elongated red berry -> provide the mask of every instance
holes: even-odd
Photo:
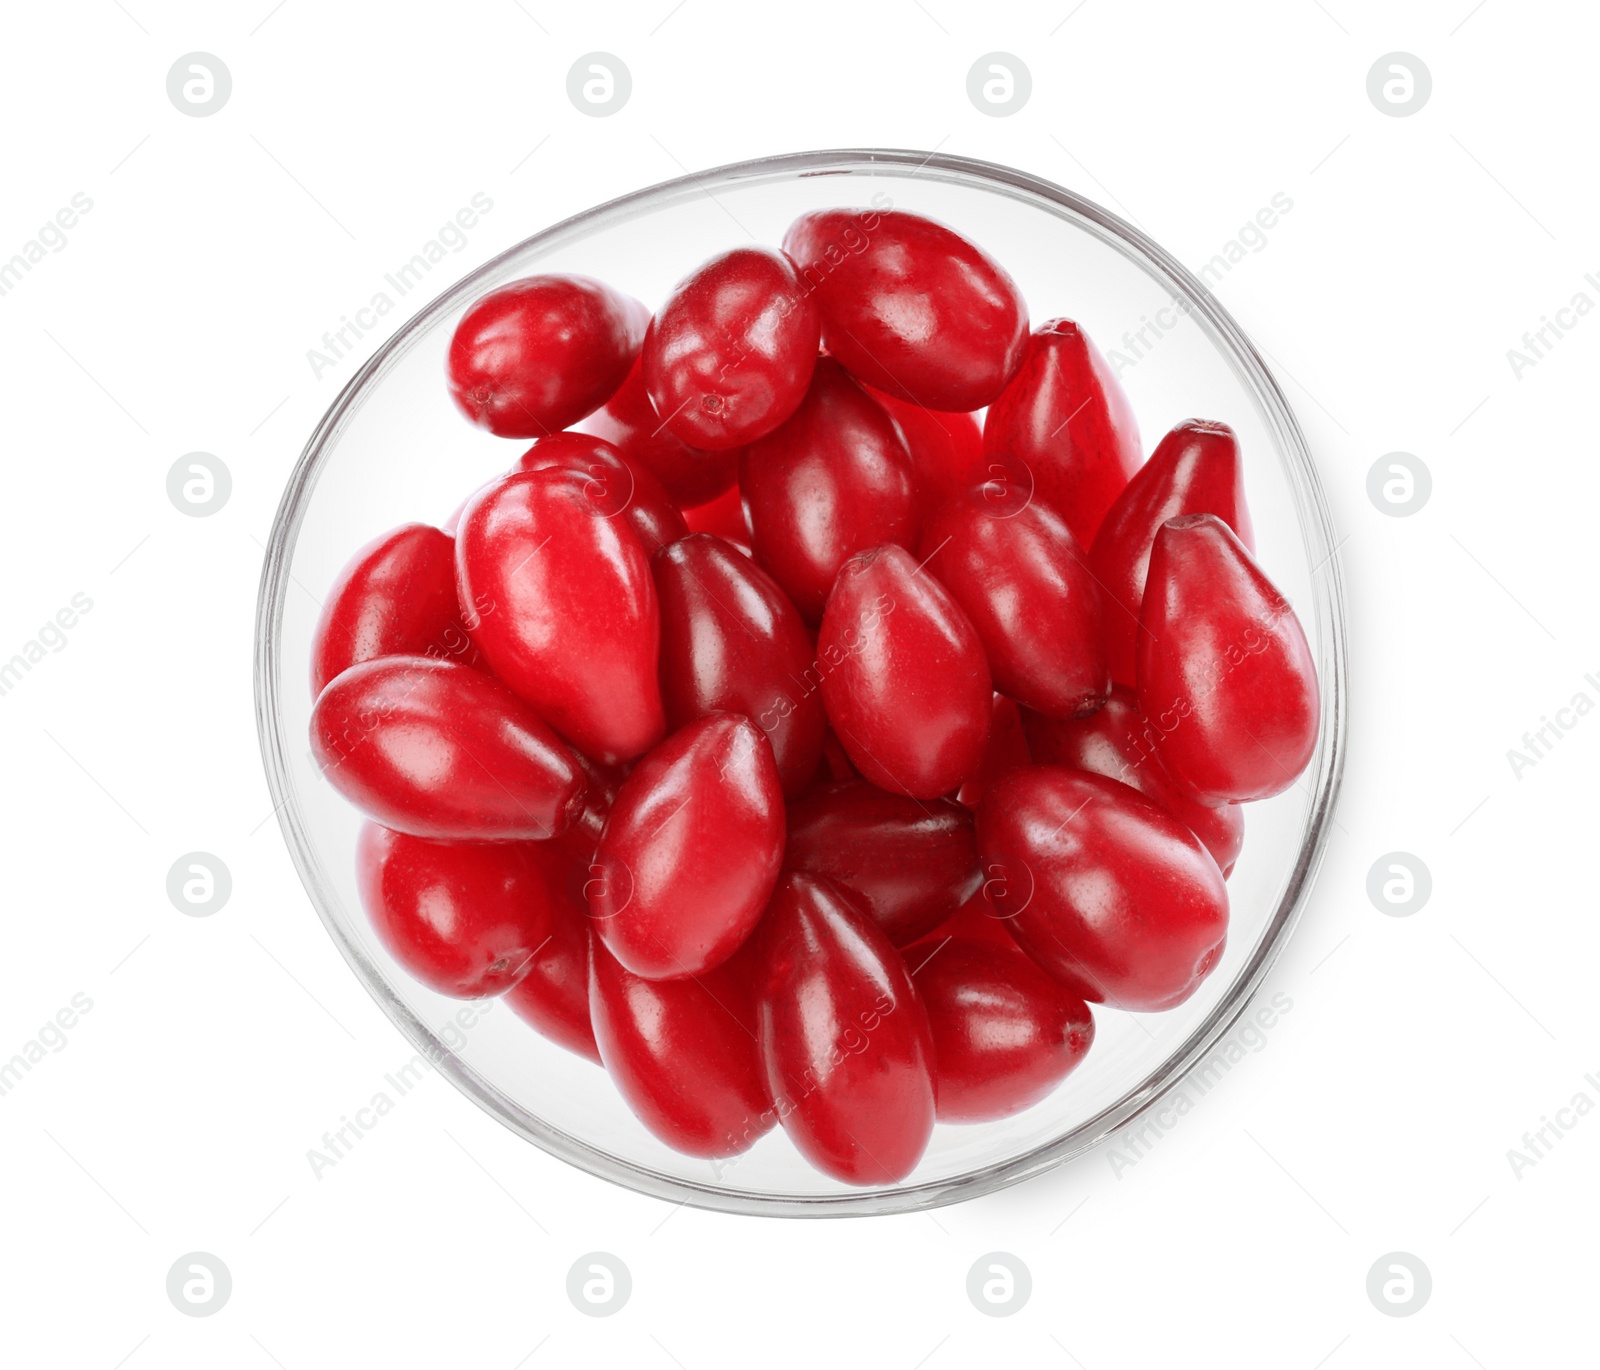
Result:
[[[755,1008],[748,972],[741,966],[724,965],[694,977],[654,981],[630,973],[597,939],[591,951],[590,1013],[602,1061],[632,1111],[653,1134],[681,1153],[704,1157],[728,1157],[744,1151],[776,1122],[758,1044]]]
[[[384,826],[421,837],[478,841],[542,839],[560,835],[581,810],[586,782],[572,752],[526,702],[490,675],[460,664],[423,657],[395,656],[366,661],[343,672],[322,691],[311,714],[311,750],[326,778],[349,800]]]
[[[391,530],[362,547],[341,572],[325,602],[313,634],[311,680],[313,700],[330,680],[352,665],[383,656],[422,655],[474,663],[479,655],[463,624],[456,596],[453,537],[426,524],[410,523]]]
[[[625,518],[612,517],[571,472],[553,469],[513,473],[480,492],[463,515],[456,539],[458,595],[476,608],[473,635],[496,674],[587,755],[608,764],[635,758],[660,739],[665,727],[658,682],[659,612],[645,548]]]
[[[854,765],[867,779],[884,789],[922,799],[953,793],[977,767],[983,754],[993,699],[989,671],[977,632],[950,594],[900,546],[877,547],[850,560],[841,571],[824,613],[818,645],[823,697],[830,722]]]
[[[782,877],[761,928],[755,984],[760,1042],[768,1085],[784,1129],[804,1156],[823,1172],[854,1185],[892,1184],[910,1175],[927,1146],[934,1121],[931,1040],[927,1019],[904,963],[883,932],[834,885],[796,872]]]
[[[639,352],[649,317],[642,305],[592,278],[571,274],[542,274],[511,282],[473,303],[456,327],[446,362],[450,394],[467,419],[499,436],[531,438],[558,431],[597,409],[618,389]]]
[[[1158,752],[1175,782],[1200,802],[1214,805],[1269,797],[1289,787],[1306,767],[1315,749],[1320,716],[1318,681],[1308,642],[1293,609],[1222,520],[1208,513],[1169,519],[1155,536],[1143,602],[1137,660],[1138,700],[1141,711],[1156,727]]]
[[[561,878],[543,844],[442,842],[409,836],[370,822],[363,826],[357,845],[357,879],[361,901],[381,942],[410,974],[441,994],[468,998],[500,995],[520,982],[550,932],[553,905],[562,897]]]
[[[744,715],[768,736],[786,796],[797,795],[816,771],[826,726],[812,641],[797,610],[774,580],[731,544],[705,533],[679,540],[654,558],[653,565],[662,615],[661,683],[669,727],[676,728],[719,710]]]
[[[1193,994],[1222,958],[1228,922],[1228,891],[1215,861],[1187,828],[1131,787],[1080,770],[1037,766],[1012,773],[997,784],[978,808],[978,839],[989,901],[1023,949],[1060,983],[1085,1000],[1134,1011],[1157,1011],[1176,1006]]]
[[[1192,513],[1215,514],[1233,529],[1247,549],[1254,551],[1253,528],[1246,503],[1238,440],[1229,425],[1194,418],[1179,423],[1163,437],[1148,461],[1135,473],[1104,518],[1089,554],[1089,564],[1107,599],[1106,637],[1113,679],[1130,687],[1134,682],[1137,629],[1152,544],[1161,525],[1169,519]]]
[[[1018,367],[1027,333],[1027,308],[1013,279],[995,260],[975,244],[934,219],[904,211],[832,209],[803,214],[788,228],[783,244],[821,304],[824,347],[857,378],[885,392],[938,411],[972,411],[992,403]]]
[[[740,482],[757,560],[774,576],[809,622],[817,621],[841,566],[853,554],[883,542],[911,542],[915,535],[915,503],[911,463],[899,430],[884,410],[833,360],[819,360],[807,396],[790,420],[746,449],[741,460]]]
[[[1078,323],[1060,317],[1043,324],[1029,339],[1019,370],[985,415],[984,442],[989,484],[1015,506],[1036,498],[1054,510],[1066,523],[1082,548],[1089,549],[1105,514],[1139,466],[1143,455],[1134,412],[1113,370]]]
[[[628,970],[651,979],[700,975],[731,957],[758,922],[781,868],[784,846],[784,812],[781,785],[767,738],[746,718],[731,714],[713,714],[682,727],[637,764],[622,785],[608,817],[591,870],[588,895],[593,927],[610,951]]]

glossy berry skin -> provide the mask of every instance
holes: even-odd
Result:
[[[975,809],[988,789],[1008,772],[1032,763],[1021,711],[1015,700],[997,693],[993,699],[988,737],[979,767],[963,782],[956,799],[969,809]]]
[[[977,632],[952,597],[902,547],[877,547],[846,562],[829,599],[819,634],[818,657],[823,670],[822,693],[829,720],[854,765],[866,779],[884,789],[924,800],[954,792],[977,767],[984,751],[992,705],[991,677]]]
[[[1158,752],[1175,782],[1198,801],[1211,805],[1266,798],[1288,788],[1305,768],[1315,749],[1320,713],[1318,682],[1309,646],[1294,611],[1224,522],[1213,515],[1196,513],[1167,521],[1155,537],[1142,609],[1137,658],[1138,703],[1156,729]]]
[[[529,705],[488,674],[460,664],[419,657],[386,657],[354,666],[329,683],[318,698],[311,715],[311,748],[314,759],[337,790],[380,824],[415,836],[470,841],[542,839],[562,833],[582,807],[585,780],[571,751]]]
[[[869,387],[868,392],[889,414],[900,430],[912,461],[913,479],[919,510],[928,514],[956,495],[984,482],[987,476],[981,427],[974,414],[935,411]]]
[[[948,920],[982,885],[972,814],[947,798],[920,801],[887,792],[862,780],[846,780],[813,789],[789,807],[785,868],[829,879],[847,891],[897,946],[904,946]]]
[[[1086,1002],[1054,981],[1015,946],[989,938],[954,936],[919,962],[908,955],[914,982],[927,1014],[932,1035],[937,1120],[948,1123],[977,1123],[1008,1117],[1044,1099],[1077,1066],[1092,1044],[1095,1026]]]
[[[409,836],[370,822],[363,825],[357,844],[357,883],[362,904],[381,942],[411,975],[438,993],[464,999],[500,995],[522,979],[549,932],[551,905],[561,896],[560,876],[550,869],[550,858],[533,843],[476,843],[442,842]]]
[[[569,884],[551,905],[548,937],[535,953],[523,978],[504,996],[509,1007],[545,1038],[574,1053],[601,1065],[601,1058],[590,1016],[589,975],[590,941],[587,913],[581,902],[581,876],[576,882],[569,880]],[[577,902],[573,897],[573,888],[580,889]]]
[[[681,1153],[702,1157],[726,1157],[741,1153],[774,1125],[775,1117],[758,1046],[753,994],[740,958],[697,977],[654,981],[630,973],[597,939],[591,951],[590,1014],[603,1064],[631,1110],[654,1135]]]
[[[531,438],[564,429],[600,406],[619,388],[640,349],[649,317],[642,305],[598,281],[581,275],[546,274],[515,281],[484,296],[466,311],[452,338],[446,362],[448,388],[457,406],[471,422],[499,436]]]
[[[350,666],[386,655],[423,655],[474,662],[478,654],[462,624],[456,597],[453,538],[426,524],[410,523],[393,529],[363,546],[342,570],[324,604],[311,641],[311,686],[313,700],[327,683]]]
[[[1017,369],[1028,330],[1027,308],[1011,276],[983,250],[939,222],[910,212],[836,209],[804,213],[787,230],[782,246],[799,265],[822,310],[822,344],[852,375],[880,390],[935,410],[968,412],[992,403]]]
[[[778,772],[765,736],[742,715],[716,714],[698,720],[674,733],[641,761],[624,782],[609,815],[591,870],[588,895],[592,926],[612,954],[632,973],[654,979],[700,975],[729,959],[754,928],[780,871],[784,846],[784,808]]]
[[[647,554],[686,535],[688,531],[681,514],[653,475],[631,462],[605,440],[582,433],[562,432],[537,440],[519,460],[516,471],[557,469],[569,472],[595,511],[605,518],[622,518],[634,530]]]
[[[1090,548],[1103,518],[1139,466],[1143,455],[1134,412],[1114,372],[1084,331],[1070,319],[1052,319],[1030,336],[1019,371],[985,415],[984,442],[991,484],[1014,505],[1037,499],[1055,511],[1066,523],[1082,548]]]
[[[683,538],[657,555],[652,563],[662,615],[661,687],[670,730],[720,710],[744,715],[767,735],[785,795],[797,795],[816,771],[827,723],[815,681],[813,642],[796,610],[776,582],[731,544],[705,533]]]
[[[996,690],[1051,717],[1073,717],[1092,711],[1104,700],[1111,686],[1104,645],[1104,616],[1101,593],[1068,526],[1048,507],[1034,502],[1007,513],[1000,511],[975,487],[942,506],[924,525],[918,549],[927,569],[962,607],[982,642]]]
[[[1062,767],[1036,766],[1007,776],[986,796],[977,813],[978,842],[986,876],[985,892],[996,912],[1007,919],[1016,942],[1052,977],[1086,1001],[1134,1011],[1160,1011],[1186,1000],[1222,958],[1229,905],[1226,887],[1214,860],[1189,830],[1137,791],[1104,777]]]
[[[1107,646],[1114,680],[1133,686],[1137,629],[1151,550],[1158,528],[1170,518],[1197,513],[1215,514],[1233,529],[1247,549],[1254,551],[1253,529],[1246,502],[1237,436],[1227,424],[1190,418],[1178,424],[1164,436],[1147,462],[1138,469],[1104,518],[1088,557],[1090,566],[1107,599]]]
[[[639,756],[662,737],[665,725],[657,678],[659,613],[646,550],[626,520],[607,516],[586,481],[563,469],[513,473],[479,493],[463,515],[456,539],[458,596],[480,608],[472,632],[494,672],[587,756],[611,764]]]
[[[669,432],[689,445],[714,452],[743,446],[775,428],[792,414],[806,394],[817,355],[822,320],[814,296],[805,288],[792,261],[784,253],[767,247],[740,247],[714,256],[678,283],[649,326],[640,362],[651,403]]]
[[[618,390],[606,404],[578,424],[578,429],[608,441],[634,466],[651,472],[675,504],[684,509],[707,503],[734,486],[737,473],[737,452],[708,452],[690,446],[672,433],[657,414],[645,388],[641,361],[636,361]]]
[[[1140,711],[1133,690],[1116,685],[1103,708],[1079,720],[1052,720],[1031,712],[1023,715],[1023,725],[1033,759],[1040,764],[1069,766],[1108,777],[1135,788],[1191,830],[1207,848],[1225,877],[1231,874],[1243,845],[1244,817],[1241,805],[1207,806],[1196,801],[1173,780],[1158,754],[1156,730]]]
[[[885,935],[836,885],[792,872],[778,884],[759,935],[755,984],[760,1042],[768,1084],[785,1131],[811,1164],[839,1180],[858,1185],[893,1184],[909,1175],[926,1149],[935,1119],[929,1026],[904,963]]]
[[[911,461],[898,429],[885,411],[830,358],[818,360],[810,389],[798,410],[785,424],[744,450],[739,478],[757,560],[773,575],[808,621],[817,622],[840,567],[854,553],[883,542],[911,542],[915,534],[915,511]]]

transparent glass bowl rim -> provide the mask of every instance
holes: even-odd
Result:
[[[1199,279],[1141,231],[1097,205],[1049,181],[1000,164],[946,154],[894,149],[838,149],[769,156],[675,178],[593,207],[525,239],[457,282],[403,325],[343,388],[312,433],[283,494],[265,553],[257,610],[254,676],[257,725],[269,787],[292,859],[322,921],[337,947],[395,1025],[452,1083],[512,1131],[586,1172],[667,1201],[726,1212],[764,1216],[849,1216],[918,1211],[973,1198],[1028,1179],[1078,1156],[1151,1109],[1207,1056],[1247,1009],[1297,921],[1324,853],[1344,765],[1347,699],[1347,635],[1343,589],[1330,512],[1303,435],[1280,388],[1250,340]],[[874,172],[971,184],[1035,205],[1095,235],[1186,303],[1257,403],[1274,439],[1294,495],[1303,539],[1313,560],[1314,618],[1310,628],[1322,678],[1323,716],[1317,750],[1308,773],[1312,793],[1299,854],[1265,931],[1225,997],[1162,1065],[1115,1102],[1062,1135],[1015,1157],[944,1179],[828,1195],[764,1194],[687,1181],[611,1155],[531,1114],[465,1063],[388,986],[386,975],[341,928],[288,773],[288,748],[278,706],[280,637],[292,552],[323,463],[350,419],[402,355],[439,319],[484,291],[530,250],[552,248],[692,193],[743,181]]]

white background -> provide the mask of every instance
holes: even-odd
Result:
[[[447,6],[84,2],[7,8],[0,86],[6,148],[0,260],[82,191],[94,207],[0,302],[6,501],[0,659],[9,659],[80,592],[93,608],[0,700],[7,891],[0,983],[0,1060],[82,994],[93,1006],[0,1101],[0,1337],[15,1366],[737,1366],[1418,1366],[1503,1368],[1591,1360],[1598,1119],[1590,1113],[1520,1174],[1506,1154],[1581,1091],[1600,1104],[1593,792],[1599,720],[1590,714],[1519,779],[1506,752],[1580,691],[1600,703],[1600,644],[1591,621],[1597,454],[1590,408],[1600,320],[1591,314],[1518,379],[1505,354],[1600,274],[1592,85],[1600,25],[1590,6],[1285,0],[1255,4],[816,3],[779,9],[715,0],[586,6],[494,0]],[[957,152],[1014,164],[1110,205],[1197,269],[1281,190],[1295,205],[1217,292],[1272,359],[1316,454],[1338,526],[1353,632],[1352,743],[1338,826],[1303,924],[1265,989],[1293,1002],[1261,1046],[1136,1165],[1115,1167],[1106,1148],[1018,1189],[930,1215],[851,1222],[764,1222],[676,1209],[591,1179],[527,1146],[432,1076],[320,1180],[305,1155],[412,1053],[335,953],[291,870],[261,773],[251,706],[252,630],[261,552],[284,480],[318,415],[405,309],[318,379],[305,354],[479,190],[494,200],[446,279],[558,219],[626,190],[738,158],[811,147],[877,145]],[[189,1251],[214,1252],[233,1273],[232,1299],[215,1317],[183,1318],[164,1292],[168,1267]],[[1417,454],[1433,473],[1432,499],[1412,518],[1386,518],[1365,494],[1368,468],[1395,449]],[[1365,1294],[1368,1268],[1390,1251],[1412,1252],[1432,1271],[1432,1299],[1415,1317],[1383,1317]],[[628,1264],[634,1294],[615,1317],[582,1317],[564,1291],[573,1260],[598,1249]],[[180,916],[164,891],[176,857],[212,851],[233,873],[230,902],[209,919]],[[194,449],[222,457],[234,487],[220,514],[186,518],[166,498],[167,468]],[[994,1250],[1026,1263],[1034,1293],[1015,1317],[985,1318],[965,1297],[968,1268]],[[595,49],[622,57],[634,88],[620,113],[587,118],[566,97],[567,68]],[[233,95],[215,116],[187,118],[166,97],[167,69],[196,49],[223,58]],[[1373,861],[1400,849],[1432,870],[1432,898],[1414,917],[1385,917],[1365,893]],[[1011,118],[986,117],[967,99],[967,69],[998,49],[1031,69],[1032,99]],[[1432,97],[1413,117],[1389,118],[1367,98],[1368,68],[1400,49],[1431,69]]]

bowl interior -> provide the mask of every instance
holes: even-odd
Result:
[[[531,238],[434,300],[344,390],[310,443],[278,513],[263,581],[257,687],[264,750],[285,834],[319,913],[371,993],[456,1084],[521,1134],[589,1170],[649,1192],[719,1208],[777,1213],[891,1211],[951,1200],[1010,1182],[1085,1148],[1148,1105],[1228,1029],[1287,933],[1317,860],[1338,777],[1343,693],[1342,608],[1326,513],[1302,439],[1280,392],[1234,324],[1184,270],[1115,217],[1044,182],[984,164],[913,153],[811,153],[725,168],[632,195]],[[322,779],[308,751],[310,641],[321,598],[355,547],[402,521],[442,522],[471,491],[509,467],[526,445],[473,430],[450,404],[443,382],[445,347],[464,308],[496,283],[535,271],[573,271],[600,277],[655,308],[680,276],[713,252],[752,241],[776,243],[797,213],[822,206],[874,204],[934,215],[985,246],[1018,280],[1037,324],[1057,314],[1076,318],[1112,360],[1134,404],[1147,453],[1169,426],[1191,415],[1225,420],[1239,432],[1261,563],[1296,607],[1317,654],[1325,704],[1322,736],[1311,769],[1281,797],[1247,808],[1245,849],[1231,880],[1232,925],[1224,962],[1181,1008],[1152,1016],[1096,1010],[1097,1041],[1085,1061],[1049,1100],[1003,1123],[937,1127],[925,1159],[906,1183],[883,1189],[853,1189],[814,1171],[778,1131],[735,1160],[712,1162],[678,1155],[644,1131],[599,1069],[544,1041],[504,1006],[466,1005],[437,996],[410,979],[373,937],[356,896],[353,850],[361,816]],[[386,293],[395,310],[413,312],[446,283],[443,277]]]

